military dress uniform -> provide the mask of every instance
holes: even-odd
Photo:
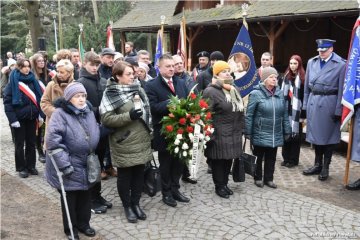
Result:
[[[319,180],[327,180],[329,173],[329,167],[331,160],[333,151],[335,147],[340,141],[341,134],[340,131],[340,122],[342,111],[342,106],[341,104],[345,73],[345,60],[335,53],[331,52],[327,59],[321,59],[320,54],[312,58],[308,61],[305,78],[304,97],[304,102],[303,109],[306,110],[307,120],[306,141],[314,145],[315,149],[315,163],[313,167],[303,171],[303,175],[310,175],[319,174]],[[318,49],[320,53],[326,51],[333,46],[334,40],[326,39],[317,39]]]

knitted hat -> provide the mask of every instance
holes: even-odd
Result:
[[[217,75],[222,71],[226,69],[230,69],[230,65],[227,62],[223,61],[216,61],[214,65],[213,66],[213,74],[216,75]]]
[[[83,93],[87,94],[86,90],[83,84],[78,82],[72,82],[65,88],[64,93],[64,97],[66,101],[70,101],[71,98],[78,93]]]
[[[276,69],[272,67],[266,67],[262,69],[261,74],[261,81],[265,81],[270,75],[275,74],[277,77],[278,75],[278,73]]]
[[[16,64],[16,61],[13,59],[8,59],[7,64],[8,68],[9,67]]]
[[[148,73],[149,69],[148,65],[142,62],[138,62],[139,68],[143,69],[147,72],[145,73]]]
[[[215,51],[211,53],[210,56],[210,60],[224,60],[224,56],[222,52],[218,51]]]

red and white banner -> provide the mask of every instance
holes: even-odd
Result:
[[[110,23],[107,28],[107,40],[106,47],[110,48],[115,51],[115,49],[113,37],[112,28],[112,24]]]
[[[35,93],[24,83],[23,82],[19,82],[19,87],[20,91],[21,91],[33,102],[35,106],[39,108],[36,97]]]
[[[187,57],[186,40],[186,26],[185,17],[183,16],[181,21],[180,24],[180,29],[179,34],[178,45],[177,54],[181,56],[183,60],[185,69],[187,70],[187,65],[188,67],[187,61]]]

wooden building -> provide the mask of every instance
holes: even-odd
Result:
[[[266,51],[272,52],[274,56],[274,65],[282,72],[287,65],[291,55],[298,54],[303,58],[305,64],[308,59],[317,54],[315,40],[319,38],[328,38],[337,40],[334,49],[340,55],[346,59],[349,47],[352,28],[359,14],[358,3],[354,0],[331,1],[321,0],[266,1],[262,0],[243,1],[237,0],[205,1],[161,1],[153,0],[135,2],[132,10],[126,15],[114,23],[113,30],[121,32],[121,45],[126,41],[126,34],[130,32],[141,32],[156,33],[160,27],[160,16],[165,16],[164,28],[168,42],[168,51],[176,52],[181,17],[185,14],[187,30],[189,56],[193,59],[191,62],[193,67],[197,62],[196,53],[203,50],[210,52],[218,49],[228,56],[242,24],[242,10],[241,5],[246,2],[249,6],[246,19],[248,23],[256,62],[259,66],[261,54]]]

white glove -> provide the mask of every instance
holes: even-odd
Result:
[[[43,125],[44,121],[44,120],[40,115],[38,118],[39,123],[38,121],[39,127],[39,128]]]
[[[20,125],[19,121],[17,121],[12,123],[11,122],[11,127],[16,128],[20,128]]]

